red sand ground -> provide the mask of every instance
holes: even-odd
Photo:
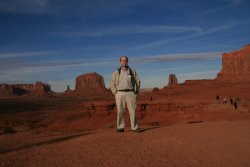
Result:
[[[9,134],[0,133],[0,166],[158,166],[218,166],[222,167],[235,166],[250,166],[250,109],[250,98],[249,93],[250,87],[250,83],[240,84],[233,84],[223,83],[215,84],[199,83],[198,85],[192,84],[179,85],[155,92],[144,92],[139,95],[138,99],[140,104],[147,105],[145,110],[139,109],[140,125],[146,129],[145,132],[138,134],[129,131],[129,118],[127,112],[126,117],[127,126],[125,133],[119,134],[115,133],[116,109],[113,109],[109,116],[102,113],[106,113],[104,103],[99,99],[78,99],[78,101],[70,99],[46,99],[34,101],[27,99],[7,99],[0,101],[0,109],[8,111],[18,111],[13,113],[5,112],[0,113],[0,128],[7,125],[16,129],[17,133]],[[239,108],[236,112],[231,104],[216,104],[215,98],[218,93],[222,99],[231,96],[238,99]],[[82,109],[82,103],[86,101],[100,107],[89,117],[89,109]],[[114,99],[107,99],[109,104]],[[150,99],[151,95],[153,98],[152,102]]]
[[[249,157],[250,153],[250,121],[248,120],[223,121],[196,123],[193,124],[181,123],[175,125],[156,128],[146,128],[146,131],[140,134],[132,132],[126,129],[126,132],[118,134],[112,129],[91,130],[71,138],[59,138],[53,141],[42,143],[40,145],[23,148],[19,148],[19,150],[0,154],[0,166],[97,166],[157,166],[205,166],[209,167],[214,166],[227,167],[250,166],[250,161]]]

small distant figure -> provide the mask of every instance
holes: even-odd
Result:
[[[227,104],[227,98],[224,98],[223,100],[223,104]]]
[[[153,100],[152,95],[150,99],[152,101]]]
[[[234,99],[233,104],[234,107],[236,111],[238,106],[236,101]]]
[[[220,96],[218,94],[216,97],[216,102],[219,103],[220,103]]]
[[[230,99],[230,104],[233,105],[233,100],[231,96]]]

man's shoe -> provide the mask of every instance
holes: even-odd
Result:
[[[144,129],[138,128],[136,130],[132,130],[132,131],[137,133],[144,132]]]
[[[115,131],[119,133],[120,132],[124,132],[124,129],[118,129]]]

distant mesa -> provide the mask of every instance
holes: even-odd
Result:
[[[103,97],[109,95],[111,95],[111,91],[106,88],[105,85],[103,76],[95,72],[91,72],[91,73],[82,74],[82,75],[76,77],[76,79],[75,90],[74,90],[67,95],[74,96],[75,96],[82,97],[80,96],[91,97],[101,96]]]
[[[169,77],[168,82],[168,86],[171,86],[179,84],[178,83],[177,78],[175,74],[170,74]]]
[[[69,86],[69,84],[64,92],[60,93],[53,92],[50,85],[46,83],[38,82],[34,84],[0,84],[0,97],[17,97],[21,96],[30,97],[58,97],[62,96],[77,97],[105,97],[109,95],[111,95],[111,91],[106,88],[105,85],[103,76],[95,72],[84,74],[83,74],[77,77],[76,79],[75,90],[71,90]]]
[[[106,89],[103,76],[100,75],[95,72],[91,72],[93,73],[89,73],[81,75],[76,78],[76,84],[75,88],[77,92],[78,91],[89,89]]]
[[[50,91],[52,94],[51,87],[49,84],[40,82],[36,82],[35,84],[11,84],[13,85],[7,84],[0,84],[0,96],[8,96],[6,97],[13,96],[19,96],[30,95],[38,97],[41,96],[46,96],[50,94]]]
[[[222,69],[217,75],[217,80],[221,81],[240,82],[249,82],[250,80],[250,44],[249,44],[237,51],[233,51],[228,53],[223,53],[222,56]]]
[[[223,53],[222,56],[222,68],[220,72],[218,73],[216,78],[212,79],[208,79],[190,80],[185,80],[184,84],[212,84],[225,82],[230,83],[243,83],[250,82],[250,43],[239,50],[238,51],[234,51],[227,53]]]

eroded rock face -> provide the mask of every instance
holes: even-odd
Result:
[[[0,84],[0,96],[10,96],[14,95],[13,90],[13,86],[12,86],[8,84]]]
[[[104,81],[103,77],[95,72],[91,73],[89,73],[81,75],[76,78],[76,91],[88,89],[106,89],[104,82]]]
[[[44,83],[40,82],[36,82],[35,84],[15,84],[11,85],[7,84],[0,84],[0,96],[15,96],[15,95],[19,96],[31,94],[37,94],[44,95],[52,90],[49,84]]]
[[[217,80],[225,81],[238,82],[249,82],[250,80],[250,76],[249,78],[250,72],[250,44],[249,44],[237,51],[233,51],[228,53],[223,53],[222,58],[222,69],[217,75]]]
[[[175,74],[171,74],[169,75],[168,86],[170,86],[178,84],[177,78]]]
[[[77,97],[81,98],[81,97],[93,99],[95,98],[99,98],[104,99],[113,97],[112,96],[111,91],[106,88],[105,85],[103,76],[102,76],[95,72],[91,73],[88,73],[81,75],[76,78],[76,82],[75,89],[72,91],[67,93],[67,96]]]
[[[70,85],[67,85],[67,89],[63,92],[66,94],[71,93],[69,92],[73,92],[72,91],[69,86]]]
[[[14,93],[18,95],[21,95],[33,93],[38,93],[43,94],[48,92],[51,91],[51,88],[49,84],[44,83],[40,82],[36,82],[35,84],[16,84],[12,85],[14,88]]]

